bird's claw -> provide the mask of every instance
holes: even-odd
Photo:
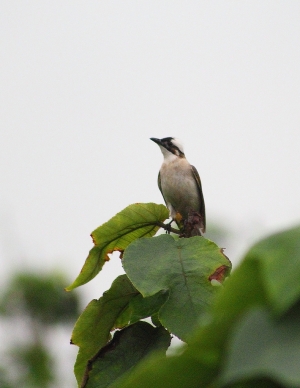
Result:
[[[171,230],[171,225],[173,221],[172,219],[169,223],[165,224],[165,226],[166,234],[170,234]]]

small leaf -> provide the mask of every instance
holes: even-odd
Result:
[[[165,352],[169,346],[171,341],[170,334],[162,327],[156,328],[145,322],[139,322],[120,331],[116,332],[111,342],[94,357],[89,364],[86,376],[86,380],[82,383],[82,388],[104,388],[115,382],[116,380],[133,367],[140,361],[154,351]]]
[[[108,254],[117,251],[122,253],[127,246],[133,241],[141,237],[152,237],[160,227],[158,224],[169,217],[169,213],[167,209],[164,205],[159,205],[152,203],[143,204],[137,203],[127,207],[101,226],[91,233],[95,246],[90,252],[80,273],[73,283],[65,289],[69,291],[90,281],[100,272],[105,262],[109,260]]]
[[[129,303],[127,308],[123,312],[118,319],[116,323],[116,328],[121,328],[128,324],[128,320],[132,324],[142,319],[149,317],[158,312],[161,307],[166,301],[168,298],[168,292],[162,291],[152,296],[146,297],[145,298],[140,294],[134,297]]]
[[[131,299],[140,293],[133,287],[126,275],[121,275],[113,282],[111,288],[98,300],[92,300],[83,312],[76,323],[72,334],[71,343],[80,347],[75,365],[75,375],[79,384],[82,379],[88,360],[94,356],[102,347],[106,345],[110,338],[110,331],[113,328],[118,317],[128,305]]]
[[[151,321],[153,325],[159,327],[157,326],[162,326],[160,320],[159,322],[158,313],[156,313],[151,316]]]
[[[164,235],[149,239],[141,239],[131,244],[125,251],[123,261],[124,268],[131,281],[144,297],[148,297],[162,290],[169,290],[169,297],[159,311],[159,320],[168,330],[182,339],[186,340],[190,332],[196,325],[200,316],[210,304],[212,296],[217,292],[217,288],[212,286],[209,278],[220,267],[224,265],[230,270],[231,265],[229,261],[222,253],[217,245],[210,241],[198,236],[187,239],[175,239],[169,235]]]

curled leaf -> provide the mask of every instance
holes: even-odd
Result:
[[[109,260],[108,254],[118,251],[122,253],[129,244],[140,237],[151,237],[161,228],[159,224],[169,217],[169,213],[167,209],[164,205],[159,205],[152,203],[137,203],[128,206],[105,223],[92,232],[91,236],[95,245],[90,251],[83,267],[78,276],[72,284],[65,289],[69,291],[90,281],[100,272],[105,262]]]

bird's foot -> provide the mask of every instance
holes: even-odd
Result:
[[[169,223],[165,224],[165,226],[166,234],[170,234],[172,227],[171,229],[171,225],[173,221],[173,218]]]

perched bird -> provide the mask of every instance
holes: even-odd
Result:
[[[158,185],[170,214],[171,218],[176,222],[180,229],[184,228],[185,223],[190,220],[193,213],[198,215],[198,221],[197,230],[200,229],[199,233],[193,233],[200,235],[205,232],[206,225],[205,210],[205,206],[199,174],[194,166],[190,165],[185,156],[182,145],[179,139],[171,137],[167,137],[162,139],[152,138],[150,139],[159,145],[163,155],[164,159],[158,175]]]

